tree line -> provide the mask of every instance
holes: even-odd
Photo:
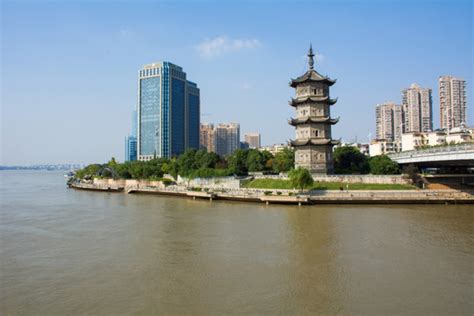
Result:
[[[221,157],[215,153],[201,149],[197,150],[193,149],[188,149],[181,155],[175,158],[158,158],[147,161],[129,161],[122,163],[118,163],[113,157],[107,164],[92,164],[76,172],[76,177],[81,179],[85,178],[100,177],[107,178],[140,179],[160,180],[164,174],[169,174],[175,178],[179,175],[183,177],[192,178],[203,178],[235,175],[239,176],[246,175],[250,172],[262,172],[272,174],[277,174],[281,172],[287,172],[294,168],[294,152],[290,149],[286,149],[274,155],[267,151],[259,151],[255,149],[238,149],[231,155],[227,157]]]
[[[179,175],[188,178],[202,178],[228,176],[234,175],[241,176],[246,175],[250,172],[261,172],[269,174],[277,174],[281,172],[288,172],[294,169],[294,153],[292,149],[287,148],[274,155],[267,151],[261,151],[254,149],[238,149],[231,155],[227,157],[221,157],[215,153],[204,150],[187,149],[182,155],[175,158],[158,158],[147,161],[135,161],[119,163],[113,158],[107,164],[92,164],[76,172],[76,178],[85,178],[100,177],[107,178],[140,179],[161,180],[164,174],[169,174],[175,178]],[[400,174],[400,169],[398,164],[385,155],[368,158],[356,148],[351,146],[345,146],[334,149],[335,174]]]

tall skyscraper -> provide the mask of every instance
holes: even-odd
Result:
[[[261,135],[258,133],[247,133],[244,135],[244,139],[246,143],[248,143],[249,148],[258,149],[261,147]]]
[[[240,148],[240,125],[237,123],[231,123],[227,124],[220,124],[215,127],[215,151],[218,155],[223,156],[227,156],[231,154],[236,150]]]
[[[131,128],[130,134],[129,135],[125,137],[125,161],[133,161],[137,160],[137,112],[135,109],[132,113]]]
[[[451,129],[467,123],[466,120],[466,82],[462,79],[449,76],[440,76],[439,81],[440,114],[440,124],[441,128]]]
[[[138,160],[149,160],[155,157],[171,157],[180,155],[188,148],[199,148],[200,104],[200,92],[196,84],[186,79],[186,74],[182,68],[169,62],[162,62],[146,65],[139,71],[138,86]]]
[[[215,152],[216,141],[214,125],[212,124],[206,123],[202,123],[200,126],[200,148],[204,148],[205,149],[209,152]]]
[[[403,114],[404,126],[403,130],[407,133],[412,132],[427,132],[433,130],[432,109],[432,100],[431,89],[427,88],[422,88],[416,84],[412,84],[409,88],[402,90],[402,98]]]
[[[380,140],[397,141],[401,139],[401,135],[403,131],[402,111],[402,107],[392,102],[385,102],[387,103],[380,104],[376,106],[376,138]]]
[[[131,131],[130,135],[136,137],[137,137],[137,128],[138,124],[137,117],[137,110],[133,110],[135,111],[132,111],[131,129]]]

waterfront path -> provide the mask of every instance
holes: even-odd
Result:
[[[346,190],[342,191],[336,190],[317,190],[302,192],[291,190],[245,189],[247,188],[220,190],[201,190],[203,191],[189,189],[185,186],[173,185],[164,188],[158,187],[125,187],[93,184],[75,183],[70,186],[75,189],[115,192],[167,195],[191,198],[195,199],[220,200],[226,200],[267,203],[294,204],[300,205],[305,204],[441,204],[474,204],[474,191],[448,190]]]

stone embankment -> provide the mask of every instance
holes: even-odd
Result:
[[[208,188],[200,189],[182,184],[165,186],[158,181],[119,180],[107,179],[103,180],[96,180],[92,183],[74,182],[71,187],[77,189],[113,192],[135,193],[165,195],[184,197],[195,199],[244,201],[250,202],[290,204],[394,204],[474,204],[474,192],[457,190],[349,190],[345,191],[333,190],[316,190],[302,193],[294,190],[280,190],[233,188]]]

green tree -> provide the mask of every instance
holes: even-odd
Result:
[[[299,167],[297,169],[293,169],[289,171],[288,175],[291,183],[293,187],[298,188],[302,190],[306,187],[313,185],[314,181],[312,176],[310,172],[306,169]]]
[[[178,169],[178,174],[184,177],[188,177],[193,171],[198,169],[198,166],[196,160],[196,156],[197,150],[193,149],[187,149],[183,154],[178,157],[176,161]]]
[[[283,151],[276,153],[274,158],[273,161],[273,168],[275,172],[287,172],[290,170],[294,168],[294,152],[293,150],[289,148],[284,148]]]
[[[390,159],[388,156],[384,155],[378,155],[380,156],[375,156],[370,158],[369,160],[370,172],[371,174],[380,175],[400,174],[400,169],[397,163]]]
[[[131,163],[130,162],[126,162],[122,164],[118,164],[115,166],[115,170],[118,176],[123,179],[128,179],[132,178],[130,171],[130,167]]]
[[[334,162],[335,172],[339,174],[364,174],[368,173],[370,169],[368,162],[368,158],[363,154],[355,147],[351,146],[343,146],[335,149],[333,154],[334,156]]]
[[[107,166],[113,169],[115,169],[116,168],[118,164],[115,158],[113,156],[110,161],[107,164]]]
[[[247,161],[247,157],[248,151],[240,149],[237,149],[232,155],[228,157],[228,165],[231,172],[238,175],[244,175],[248,174]]]
[[[247,166],[248,171],[253,172],[263,171],[265,167],[266,160],[264,154],[261,152],[255,149],[249,149],[247,152],[246,166]]]
[[[88,177],[92,178],[95,176],[97,176],[102,168],[102,166],[98,164],[90,164],[84,168],[77,171],[75,176],[80,179],[82,179]]]
[[[212,152],[208,152],[204,149],[199,149],[195,154],[195,162],[198,168],[215,168],[216,165],[220,159],[220,158],[216,153]]]
[[[177,179],[179,169],[177,161],[174,157],[173,159],[170,160],[168,164],[168,169],[167,173],[168,173],[176,179]]]

